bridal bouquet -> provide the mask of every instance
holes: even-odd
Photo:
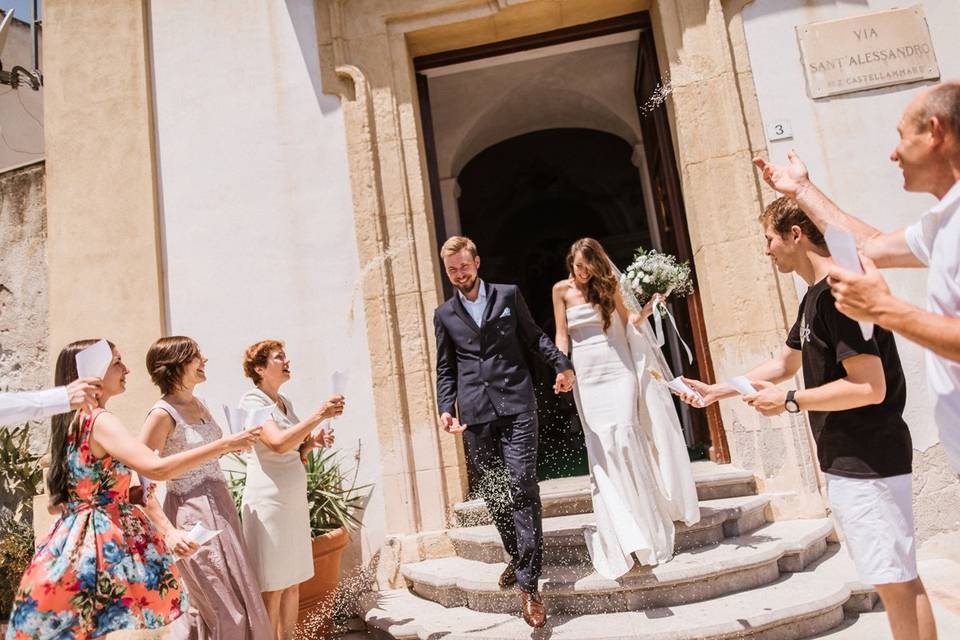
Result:
[[[659,293],[665,295],[684,296],[693,293],[693,286],[689,262],[678,263],[675,256],[641,248],[635,254],[633,262],[628,266],[622,276],[622,284],[632,291],[641,305],[646,304],[654,294]]]

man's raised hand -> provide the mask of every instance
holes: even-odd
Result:
[[[66,386],[66,389],[70,404],[71,409],[79,409],[84,406],[87,410],[91,410],[97,406],[97,401],[101,388],[102,380],[99,378],[79,378]]]
[[[467,426],[466,424],[461,424],[458,419],[450,414],[445,412],[440,417],[440,422],[442,427],[447,433],[458,434],[466,430]]]
[[[753,160],[753,164],[761,171],[764,180],[770,187],[787,196],[793,198],[810,182],[807,168],[792,149],[787,155],[789,164],[785,166],[773,164],[762,158],[758,157]]]

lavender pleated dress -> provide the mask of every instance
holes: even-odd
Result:
[[[198,521],[209,530],[222,530],[221,534],[205,544],[192,557],[177,562],[188,591],[189,611],[170,626],[168,640],[267,640],[273,636],[257,579],[251,565],[243,538],[242,527],[218,461],[211,461],[166,483],[164,511],[173,524],[181,530],[190,530]],[[220,438],[223,432],[204,405],[204,420],[198,424],[188,424],[172,405],[160,399],[153,407],[168,413],[175,421],[175,429],[169,435],[163,452],[165,456],[194,448]]]

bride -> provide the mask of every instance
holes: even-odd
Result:
[[[596,524],[585,531],[586,542],[596,572],[612,580],[628,572],[636,560],[643,565],[654,565],[672,558],[676,520],[691,526],[699,520],[699,507],[692,472],[677,413],[668,389],[652,380],[647,368],[652,366],[671,376],[647,322],[660,295],[654,297],[642,309],[630,291],[620,286],[619,273],[598,241],[585,237],[572,244],[566,260],[571,276],[553,287],[553,302],[557,329],[555,343],[560,350],[570,352],[578,378],[573,394],[584,429],[591,476],[592,500]]]

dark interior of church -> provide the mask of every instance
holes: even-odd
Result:
[[[632,146],[622,139],[606,132],[586,129],[552,129],[530,133],[500,142],[475,156],[457,177],[461,190],[459,205],[463,233],[476,241],[481,257],[481,274],[487,281],[518,284],[536,321],[552,339],[555,329],[551,298],[552,284],[568,276],[564,260],[571,243],[585,235],[599,240],[619,268],[626,267],[638,247],[650,248],[651,242],[638,168],[631,163]],[[539,472],[542,479],[587,474],[586,455],[581,428],[571,392],[557,397],[552,392],[554,373],[540,361],[530,363],[535,375],[541,434]]]

